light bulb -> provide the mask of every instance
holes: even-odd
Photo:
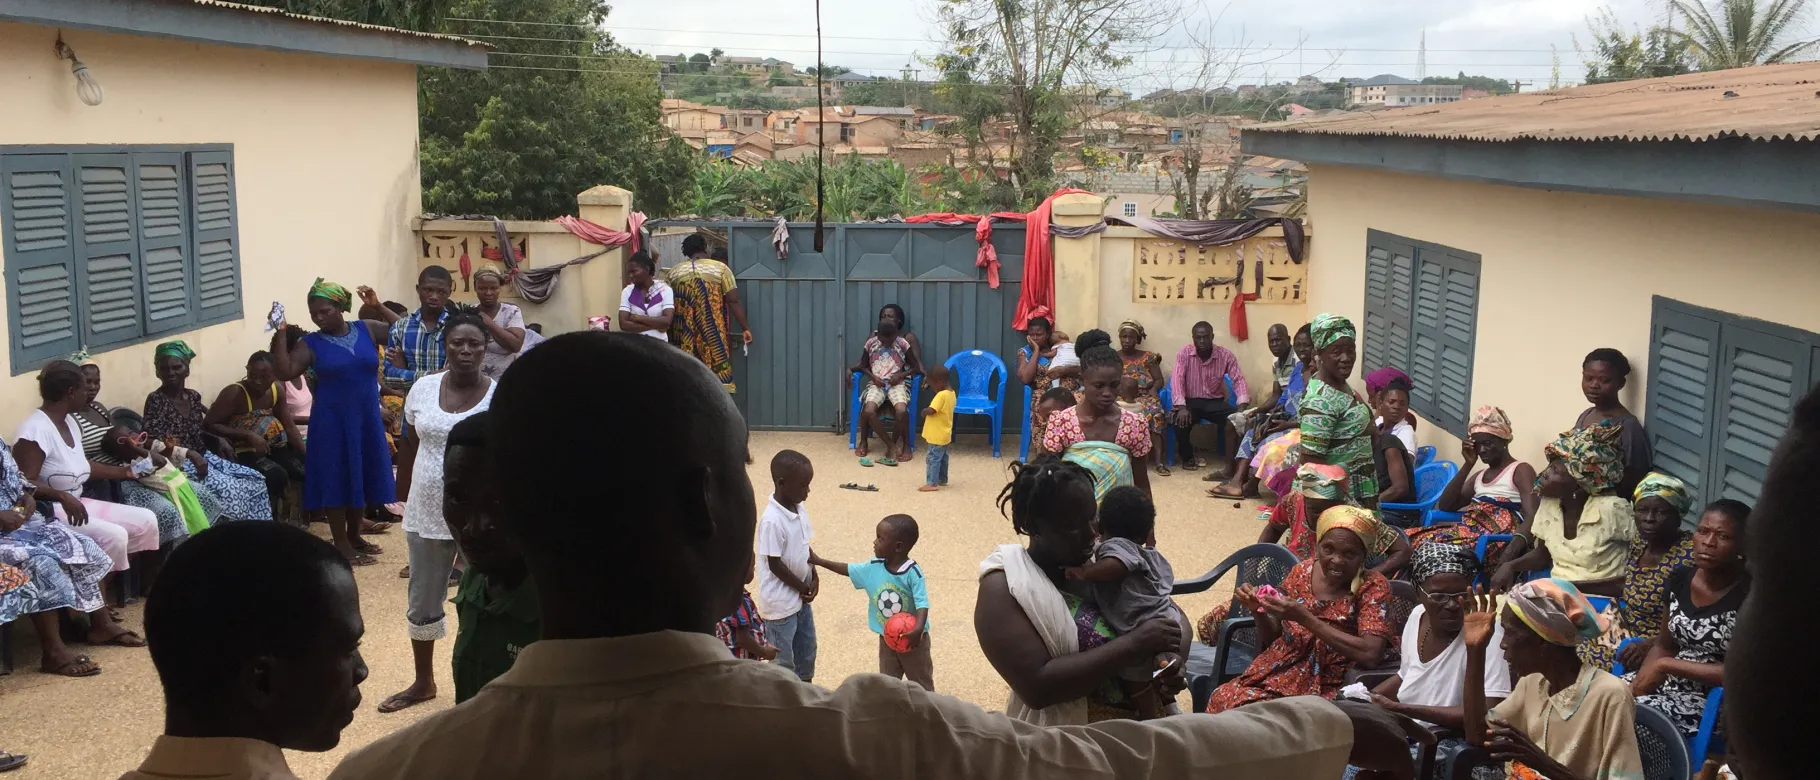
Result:
[[[104,89],[85,64],[76,58],[75,52],[58,37],[55,48],[58,58],[70,60],[72,73],[77,81],[77,96],[85,105],[94,106],[101,104],[105,97]]]

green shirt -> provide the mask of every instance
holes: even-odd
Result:
[[[463,573],[454,600],[460,628],[453,649],[453,676],[455,684],[455,700],[458,704],[474,696],[483,686],[509,669],[522,649],[540,637],[539,603],[534,582],[528,575],[521,584],[496,600],[489,598],[487,577],[470,566]]]

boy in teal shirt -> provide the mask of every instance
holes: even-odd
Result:
[[[831,561],[811,553],[811,563],[850,578],[855,588],[867,591],[870,602],[868,613],[871,630],[880,635],[879,646],[880,673],[895,678],[907,679],[934,693],[932,660],[927,632],[928,602],[924,576],[917,564],[907,556],[919,537],[917,522],[909,515],[895,514],[886,517],[877,524],[874,548],[875,557],[867,562],[850,564]],[[914,614],[916,623],[904,634],[908,650],[894,650],[886,641],[886,627],[892,617],[904,613]]]

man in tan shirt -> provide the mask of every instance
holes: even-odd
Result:
[[[745,463],[747,429],[720,383],[699,362],[665,344],[635,335],[590,332],[562,335],[519,359],[501,380],[491,407],[496,475],[505,487],[501,521],[520,541],[542,597],[543,639],[524,649],[512,669],[455,709],[434,714],[349,756],[331,780],[395,778],[741,777],[998,778],[1217,777],[1226,780],[1339,777],[1348,762],[1407,778],[1414,773],[1402,733],[1381,711],[1307,698],[1256,705],[1229,713],[1051,728],[1027,724],[881,675],[855,675],[833,691],[800,681],[786,668],[733,659],[713,634],[714,624],[737,607],[752,558],[756,505]]]
[[[358,688],[369,672],[357,648],[364,631],[355,583],[348,562],[328,543],[300,529],[273,522],[230,523],[197,534],[170,554],[145,607],[146,639],[166,697],[166,727],[139,768],[123,775],[120,780],[295,780],[281,750],[326,751],[335,747],[361,699]]]

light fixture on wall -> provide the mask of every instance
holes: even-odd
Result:
[[[59,59],[68,59],[71,63],[71,70],[77,82],[77,95],[82,102],[90,106],[96,106],[103,102],[105,95],[104,89],[85,64],[76,57],[75,53],[61,38],[60,33],[54,47]]]

